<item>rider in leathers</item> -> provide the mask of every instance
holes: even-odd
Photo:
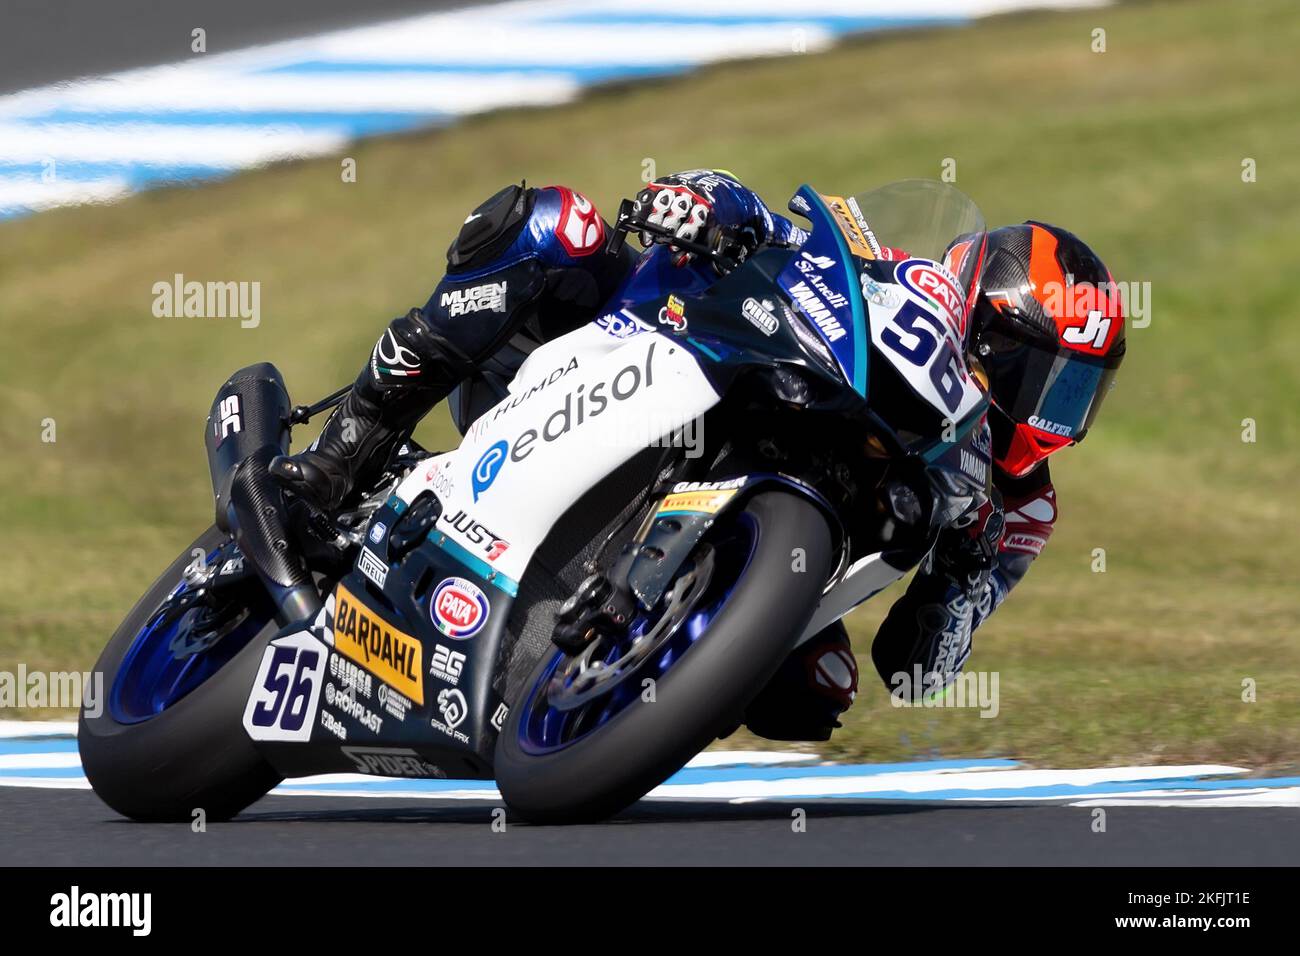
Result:
[[[504,397],[514,373],[532,348],[592,320],[633,273],[654,268],[662,291],[700,292],[718,277],[713,267],[659,237],[642,234],[643,254],[619,243],[617,253],[606,250],[610,228],[587,197],[565,186],[530,187],[507,186],[472,211],[449,249],[447,271],[425,305],[393,320],[381,335],[353,387],[308,451],[276,459],[271,470],[284,486],[326,512],[337,509],[354,488],[366,486],[426,412],[447,397],[460,430]],[[1044,458],[1060,444],[1043,452],[1020,432],[1031,427],[999,413],[996,381],[990,418],[995,460],[994,495],[973,523],[946,529],[881,627],[872,646],[872,658],[885,684],[898,695],[901,675],[938,674],[949,683],[969,656],[972,632],[997,608],[1042,550],[1056,521],[1055,494]],[[637,195],[633,215],[670,230],[677,238],[704,242],[738,260],[764,246],[797,247],[807,234],[777,213],[727,171],[695,170],[654,180]],[[747,710],[746,724],[756,734],[779,740],[826,740],[857,693],[857,668],[843,624],[835,623],[798,648]],[[1000,229],[991,234],[987,265],[1027,266],[1028,247],[1019,242],[996,244]],[[1011,393],[1021,386],[1014,368],[1002,375]],[[1055,227],[1033,226],[1064,237],[1086,250],[1078,240]],[[912,685],[906,696],[918,701],[927,687]]]

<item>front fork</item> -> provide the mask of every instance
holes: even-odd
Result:
[[[616,634],[625,628],[639,610],[650,611],[659,604],[702,539],[722,514],[739,506],[757,486],[777,485],[806,496],[826,514],[840,548],[848,538],[833,506],[813,486],[781,474],[752,474],[705,481],[675,483],[657,497],[639,529],[607,572],[591,574],[561,608],[553,642],[568,653],[577,654],[600,634]]]
[[[652,610],[682,563],[709,525],[691,520],[682,520],[662,514],[670,494],[661,494],[652,500],[651,508],[631,541],[627,543],[607,571],[598,571],[588,576],[561,607],[552,642],[571,655],[577,655],[599,635],[616,635],[624,631],[639,609]],[[664,568],[663,581],[642,582],[636,569],[643,566]]]

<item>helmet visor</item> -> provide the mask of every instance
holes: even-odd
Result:
[[[1084,438],[1113,382],[1124,352],[1107,357],[1097,357],[1049,348],[989,331],[981,338],[988,351],[981,350],[980,360],[989,376],[991,393],[998,406],[1012,419],[1048,434],[1076,442]]]

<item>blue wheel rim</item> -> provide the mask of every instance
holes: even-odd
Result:
[[[748,568],[757,545],[757,528],[751,516],[742,512],[739,520],[728,526],[726,537],[713,543],[725,557],[697,606],[664,646],[634,673],[611,689],[609,693],[575,710],[560,710],[546,700],[547,687],[568,655],[556,648],[547,665],[525,695],[518,736],[520,747],[526,753],[539,756],[565,749],[590,736],[623,713],[640,696],[643,680],[648,677],[658,682],[707,632],[708,628],[725,607]],[[644,614],[629,627],[628,640],[653,624],[654,618]],[[621,645],[611,645],[606,657],[606,663],[619,655]]]
[[[151,719],[175,704],[215,675],[273,619],[269,600],[260,600],[250,609],[246,618],[209,648],[184,657],[175,657],[171,645],[194,620],[193,614],[170,619],[159,618],[157,611],[165,603],[189,590],[189,585],[182,580],[157,607],[137,633],[118,667],[109,696],[109,711],[116,723],[135,724]],[[221,559],[220,547],[206,556],[209,564]]]

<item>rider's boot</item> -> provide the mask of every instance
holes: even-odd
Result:
[[[417,422],[452,390],[469,370],[468,359],[431,329],[418,308],[404,316],[393,321],[377,342],[366,367],[359,374],[350,392],[330,417],[315,442],[306,450],[294,455],[278,457],[271,462],[270,473],[289,490],[325,512],[335,512],[353,490],[377,480],[395,449],[408,439]]]

